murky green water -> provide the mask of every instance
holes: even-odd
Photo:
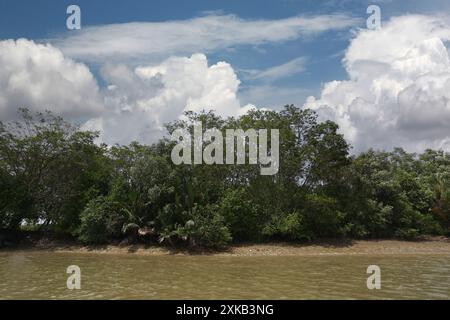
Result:
[[[201,256],[149,256],[47,253],[0,252],[0,299],[199,299],[377,299],[381,298],[408,299],[450,299],[450,256],[435,256],[429,255],[411,256],[336,256],[298,257],[223,257]],[[366,284],[367,277],[366,270],[368,265],[377,264],[381,269],[381,290],[368,290]],[[66,286],[67,275],[66,268],[70,265],[78,265],[81,269],[81,290],[69,290]]]

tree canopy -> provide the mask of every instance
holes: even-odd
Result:
[[[256,110],[240,117],[223,119],[212,112],[186,113],[185,118],[166,125],[169,134],[179,128],[193,130],[194,123],[201,121],[203,129],[216,128],[225,133],[226,129],[278,129],[280,134],[279,171],[274,175],[260,175],[260,165],[249,164],[229,165],[173,164],[170,156],[174,143],[165,137],[152,145],[132,144],[109,146],[95,143],[99,133],[83,131],[51,113],[33,115],[27,109],[21,110],[22,119],[16,122],[0,123],[0,229],[19,230],[23,229],[42,230],[58,235],[70,235],[86,243],[103,243],[125,239],[134,234],[133,240],[157,241],[174,245],[224,247],[232,242],[276,240],[305,241],[326,237],[376,238],[387,237],[414,238],[427,234],[448,234],[450,230],[450,155],[442,151],[427,150],[421,154],[412,154],[398,148],[391,152],[370,150],[355,156],[350,155],[350,146],[338,131],[338,125],[330,121],[319,122],[314,111],[289,105],[279,112]]]

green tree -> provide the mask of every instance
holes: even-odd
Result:
[[[81,214],[81,224],[78,231],[79,238],[82,242],[96,244],[106,243],[108,241],[114,239],[121,239],[123,227],[130,221],[129,213],[118,203],[106,197],[100,196],[90,201]]]

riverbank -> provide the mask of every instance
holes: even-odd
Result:
[[[155,255],[203,255],[226,256],[312,256],[335,255],[415,255],[419,254],[428,255],[450,255],[450,238],[442,237],[432,237],[424,240],[416,241],[388,240],[330,240],[299,244],[285,243],[243,244],[229,246],[228,250],[216,251],[176,249],[165,247],[139,244],[131,245],[120,245],[86,246],[70,242],[54,241],[41,241],[36,243],[16,246],[2,249],[0,251],[37,251],[63,253],[109,254]]]

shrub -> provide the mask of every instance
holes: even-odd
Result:
[[[82,242],[95,244],[104,243],[112,239],[120,237],[122,234],[123,225],[127,222],[127,215],[118,202],[115,202],[106,197],[100,196],[90,201],[81,214],[81,224],[78,232],[79,238]]]
[[[298,212],[294,212],[287,215],[276,215],[268,225],[264,228],[263,233],[266,236],[279,238],[289,240],[305,240],[310,241],[312,237],[305,224],[304,217],[302,213]]]
[[[412,228],[401,228],[403,229],[399,229],[395,232],[395,236],[402,239],[408,240],[412,240],[418,238],[420,234],[419,230]]]
[[[207,205],[205,206],[195,206],[193,209],[191,220],[188,221],[184,227],[184,229],[192,244],[206,247],[217,248],[224,248],[230,243],[232,239],[230,231],[226,225],[223,216],[218,211],[218,207],[214,205]]]
[[[307,197],[305,221],[309,231],[316,237],[333,237],[345,235],[344,222],[344,214],[338,210],[336,199],[319,195],[308,195]]]
[[[223,198],[220,204],[220,212],[224,218],[226,224],[229,228],[234,240],[258,240],[261,236],[261,232],[262,222],[258,213],[258,209],[254,202],[252,202],[246,194],[243,188],[233,190],[229,190]]]

